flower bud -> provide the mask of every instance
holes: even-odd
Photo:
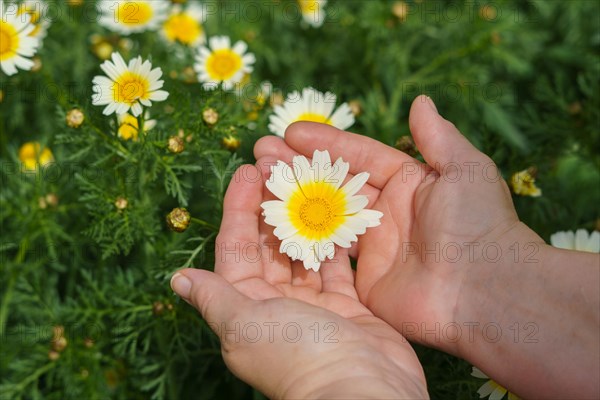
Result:
[[[208,108],[203,111],[202,116],[204,122],[209,126],[213,126],[217,123],[219,119],[219,115],[217,111],[213,108]]]
[[[30,70],[33,72],[37,72],[41,70],[42,68],[42,62],[40,57],[36,56],[32,58],[32,60],[33,64]]]
[[[122,197],[118,197],[115,201],[114,203],[115,207],[119,210],[123,210],[127,208],[128,206],[128,201],[126,198]]]
[[[81,126],[84,121],[85,117],[81,110],[77,108],[74,108],[69,111],[66,115],[66,125],[72,128],[77,128]]]
[[[411,156],[411,157],[415,157],[417,154],[417,149],[415,144],[414,141],[411,136],[401,136],[397,141],[395,145],[396,148],[401,151]]]
[[[159,315],[163,314],[165,308],[163,303],[159,301],[155,301],[152,306],[152,311],[155,316],[159,316]]]
[[[397,17],[400,21],[405,21],[407,17],[409,9],[409,8],[408,4],[403,1],[396,1],[392,6],[392,14]]]
[[[55,207],[58,205],[59,200],[57,195],[53,193],[50,193],[45,196],[45,201],[48,206]]]
[[[168,138],[168,143],[167,147],[170,152],[176,154],[183,152],[185,148],[184,143],[182,138],[178,136],[172,136]]]
[[[184,232],[188,228],[191,218],[190,213],[184,208],[175,208],[167,215],[166,220],[167,224],[170,229],[176,232]]]
[[[233,135],[228,135],[222,139],[222,143],[225,148],[231,151],[235,151],[239,148],[241,143],[240,139],[239,139]]]
[[[348,106],[349,106],[352,113],[355,117],[357,117],[362,114],[362,105],[360,101],[358,100],[352,100],[348,102]]]

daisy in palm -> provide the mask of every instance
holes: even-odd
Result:
[[[592,252],[596,253],[600,252],[600,232],[596,231],[589,234],[585,229],[580,229],[575,232],[571,231],[560,231],[551,235],[550,239],[552,246],[559,248],[572,250]]]
[[[299,121],[317,122],[327,124],[343,130],[347,129],[354,124],[355,119],[350,107],[347,103],[343,103],[334,111],[336,103],[336,95],[330,92],[322,93],[313,88],[309,87],[302,90],[301,94],[297,91],[290,93],[287,97],[283,105],[274,107],[274,114],[269,117],[269,129],[275,134],[284,138],[285,131],[290,124]]]
[[[366,196],[356,194],[368,180],[369,174],[364,172],[355,176],[342,186],[349,170],[349,165],[340,158],[332,165],[328,151],[316,151],[313,156],[311,165],[305,156],[294,156],[292,167],[281,161],[271,168],[272,175],[265,185],[279,200],[266,201],[261,205],[266,223],[275,227],[274,233],[281,241],[280,252],[286,254],[293,260],[302,260],[305,268],[318,271],[322,262],[334,257],[336,245],[343,248],[349,248],[352,242],[357,241],[357,235],[364,234],[367,228],[378,226],[383,213],[365,208],[369,202]]]
[[[34,64],[29,58],[35,54],[38,48],[40,43],[38,38],[31,36],[36,27],[31,22],[31,17],[29,14],[17,15],[16,9],[9,9],[17,6],[11,5],[5,6],[4,2],[0,0],[0,69],[7,75],[13,75],[17,73],[17,69],[30,70]]]
[[[489,377],[476,367],[473,367],[472,376],[483,379],[490,379],[478,389],[478,393],[482,399],[483,398],[489,396],[489,400],[502,400],[508,392],[508,400],[520,400],[520,398],[514,394],[510,392],[505,388],[489,378]]]
[[[252,66],[255,62],[255,56],[251,53],[247,53],[247,46],[245,42],[241,41],[237,41],[232,48],[230,38],[225,36],[217,36],[209,39],[209,47],[204,46],[200,47],[194,66],[195,71],[198,73],[198,80],[203,83],[203,87],[207,90],[214,89],[221,83],[224,89],[229,90],[233,88],[236,84],[241,82],[246,74],[250,74],[253,70]]]
[[[170,15],[163,24],[162,35],[170,42],[178,42],[188,46],[197,46],[205,43],[206,39],[205,33],[202,24],[204,22],[205,10],[198,2],[190,2],[184,10],[178,5],[173,7]]]
[[[99,24],[112,31],[125,35],[147,31],[153,31],[159,29],[162,23],[167,17],[170,3],[165,0],[102,0],[96,5],[100,12]]]
[[[168,93],[162,89],[163,81],[158,79],[162,76],[161,68],[153,68],[149,60],[143,61],[140,56],[131,60],[127,65],[121,55],[115,52],[111,55],[112,60],[107,60],[101,65],[101,69],[105,72],[107,76],[96,76],[93,80],[94,85],[93,89],[95,93],[92,97],[94,105],[106,105],[103,114],[108,115],[113,113],[122,114],[130,111],[136,117],[142,113],[142,105],[148,107],[152,105],[152,101],[163,101],[168,97]]]

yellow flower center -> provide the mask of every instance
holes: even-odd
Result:
[[[112,87],[113,101],[121,103],[127,103],[130,105],[134,104],[139,99],[148,99],[150,94],[149,91],[150,85],[148,79],[138,74],[128,71],[117,78]]]
[[[308,14],[316,12],[319,8],[319,5],[317,1],[313,0],[298,0],[299,2],[300,8],[302,13],[304,14]]]
[[[323,231],[330,223],[333,217],[332,206],[326,199],[318,198],[312,198],[310,199],[306,199],[300,207],[299,213],[299,217],[305,226],[315,231]]]
[[[323,181],[318,181],[305,184],[292,195],[287,204],[289,218],[292,223],[298,230],[299,234],[310,240],[319,240],[325,237],[329,237],[345,221],[346,197],[343,191],[338,190],[330,184]]]
[[[190,16],[184,13],[173,15],[164,23],[164,31],[167,38],[171,41],[178,41],[187,45],[193,44],[201,35],[203,30],[200,24]]]
[[[242,66],[242,57],[230,49],[220,49],[222,50],[217,50],[212,53],[207,60],[206,65],[207,72],[212,79],[217,80],[229,80]]]
[[[153,9],[149,4],[142,2],[129,1],[120,5],[116,15],[119,22],[125,25],[132,26],[144,25],[150,21],[153,16]]]
[[[307,112],[309,113],[304,113],[299,116],[294,122],[301,121],[316,122],[331,125],[331,122],[329,118],[320,114]]]
[[[12,58],[16,55],[16,49],[18,49],[19,44],[19,40],[18,33],[13,26],[5,22],[0,21],[0,61]]]
[[[138,141],[138,119],[130,114],[124,114],[120,125],[118,131],[118,136],[125,140],[131,140]]]

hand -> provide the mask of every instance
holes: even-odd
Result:
[[[362,302],[377,315],[383,318],[412,340],[440,348],[456,354],[453,343],[427,342],[428,337],[421,332],[422,326],[432,330],[436,323],[453,322],[461,283],[471,267],[481,260],[481,245],[490,242],[496,242],[521,230],[535,240],[541,240],[519,224],[508,189],[491,160],[472,146],[450,123],[439,116],[430,98],[422,96],[414,101],[410,117],[411,130],[418,146],[428,164],[424,164],[401,152],[369,138],[340,131],[330,126],[303,122],[292,125],[286,133],[285,142],[275,137],[265,137],[257,143],[254,154],[257,158],[269,155],[288,161],[297,153],[309,155],[316,149],[330,151],[333,160],[340,157],[349,162],[351,173],[368,172],[372,175],[364,190],[371,200],[368,207],[384,212],[381,226],[367,231],[359,240],[356,288]]]
[[[254,166],[243,166],[235,173],[225,197],[223,218],[216,245],[215,273],[191,269],[179,271],[172,279],[172,288],[198,310],[221,339],[223,356],[228,367],[240,378],[272,398],[372,397],[377,398],[427,398],[425,379],[419,361],[407,341],[393,328],[375,316],[359,302],[347,251],[338,251],[335,258],[317,272],[305,270],[301,262],[291,262],[287,256],[278,253],[278,240],[272,235],[273,228],[265,224],[261,215],[260,203],[273,198],[264,185],[264,179],[270,174],[267,165],[276,160],[265,157],[258,161],[259,173]]]
[[[451,123],[441,118],[431,99],[421,95],[413,103],[410,114],[410,128],[417,145],[427,164],[422,163],[401,152],[366,137],[341,131],[329,126],[303,122],[289,126],[284,141],[271,137],[262,138],[255,147],[255,157],[273,156],[288,161],[296,154],[311,155],[315,149],[328,150],[333,160],[340,157],[349,162],[351,173],[368,172],[372,175],[362,191],[371,198],[368,207],[384,212],[381,226],[367,230],[351,253],[357,257],[356,287],[360,300],[377,316],[394,326],[408,339],[437,348],[466,359],[512,391],[527,397],[597,397],[600,386],[595,378],[600,371],[598,359],[599,280],[598,257],[590,254],[575,254],[546,246],[540,237],[518,220],[508,188],[491,159],[472,146]],[[578,366],[566,372],[563,366],[573,364],[568,360],[578,360]]]

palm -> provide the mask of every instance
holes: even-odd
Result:
[[[518,221],[513,209],[507,189],[499,182],[490,185],[475,169],[472,180],[455,181],[454,177],[439,175],[420,162],[413,160],[409,171],[417,170],[417,174],[408,174],[403,168],[390,177],[379,193],[373,207],[384,211],[386,219],[380,228],[368,231],[360,242],[356,284],[361,301],[378,313],[387,314],[387,310],[381,309],[389,306],[402,310],[402,321],[434,320],[434,315],[428,315],[428,310],[434,308],[428,295],[434,290],[441,291],[454,289],[444,287],[443,282],[447,280],[449,274],[463,274],[465,270],[458,261],[467,261],[470,249],[465,247],[465,243],[480,243],[492,238]],[[395,303],[385,301],[391,296],[385,285],[394,285]],[[487,197],[504,198],[504,203],[481,201]],[[390,244],[383,248],[376,245],[383,242]]]
[[[323,329],[335,326],[335,331],[345,340],[320,343],[309,343],[313,355],[301,361],[315,368],[328,368],[339,362],[339,355],[351,349],[368,347],[395,365],[405,368],[412,383],[424,390],[425,382],[421,367],[414,352],[406,340],[392,327],[372,314],[360,301],[354,285],[354,277],[347,250],[339,250],[334,259],[323,265],[319,272],[305,269],[301,261],[291,262],[287,255],[278,252],[279,242],[273,234],[273,228],[265,224],[260,214],[260,203],[273,198],[262,181],[253,183],[236,179],[245,175],[242,170],[232,181],[225,198],[223,219],[216,246],[215,272],[229,282],[238,292],[258,302],[252,308],[251,320],[261,326],[274,317],[283,324],[289,323],[302,324],[310,330],[314,325]],[[224,352],[226,362],[234,372],[252,383],[252,376],[245,376],[246,359],[244,355],[248,348],[236,344]],[[269,352],[280,351],[283,355],[290,348],[276,342],[270,344]],[[242,311],[231,319],[248,320],[248,314]],[[280,380],[284,382],[291,377],[282,376]],[[232,345],[224,341],[224,347]],[[269,169],[262,169],[267,175]],[[338,379],[347,379],[346,375]]]
[[[343,132],[331,127],[309,123],[299,123],[287,130],[285,142],[274,138],[264,138],[255,146],[255,155],[290,161],[295,154],[310,155],[316,149],[328,149],[333,159],[341,157],[350,162],[350,172],[355,173],[366,171],[372,175],[362,191],[370,198],[369,206],[385,213],[380,227],[368,230],[352,253],[357,257],[356,290],[362,303],[402,332],[404,321],[439,321],[439,314],[451,315],[454,300],[458,298],[458,289],[447,285],[449,274],[465,274],[467,269],[455,262],[443,262],[455,255],[456,248],[445,248],[451,252],[444,254],[444,244],[458,245],[462,253],[461,261],[465,261],[468,250],[461,246],[466,242],[494,240],[518,221],[506,185],[500,180],[486,179],[483,174],[494,177],[494,169],[485,169],[492,161],[471,146],[453,126],[432,113],[418,98],[414,103],[417,111],[411,114],[411,129],[425,158],[443,174],[436,182],[437,173],[430,167],[401,152],[366,137]],[[456,180],[456,168],[443,168],[453,163],[461,169],[467,164],[455,162],[457,154],[466,156],[473,170],[461,170],[462,178]]]

